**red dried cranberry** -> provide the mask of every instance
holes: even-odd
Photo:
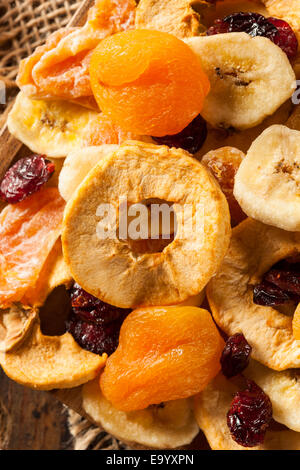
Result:
[[[222,19],[215,20],[214,25],[207,30],[207,36],[223,33],[240,32],[244,32],[252,36],[252,37],[259,36],[267,37],[282,49],[287,55],[291,59],[295,57],[297,53],[298,45],[297,37],[289,24],[282,20],[274,18],[267,18],[257,13],[247,12],[239,12],[227,16]]]
[[[170,147],[181,148],[187,151],[192,154],[195,154],[202,146],[207,136],[207,129],[206,122],[199,114],[188,126],[179,133],[174,135],[168,135],[161,137],[152,137],[154,141],[161,145],[166,145]]]
[[[299,263],[292,264],[284,261],[277,264],[270,270],[264,275],[264,280],[273,284],[284,291],[296,295],[300,295],[300,267]]]
[[[266,432],[272,420],[272,405],[270,399],[264,392],[255,382],[248,380],[247,383],[247,387],[244,391],[240,391],[235,394],[230,409],[227,414],[227,424],[233,439],[240,445],[246,447],[253,447],[263,443]]]
[[[125,318],[131,309],[123,309],[108,304],[95,297],[87,292],[75,283],[70,292],[72,311],[70,319],[66,323],[67,330],[71,333],[77,343],[83,348],[97,354],[103,354],[105,351],[109,356],[117,348],[120,328]]]
[[[7,171],[0,185],[0,197],[5,201],[13,204],[21,201],[30,195],[38,191],[49,179],[55,170],[55,165],[43,156],[39,155],[31,155],[33,156],[26,157],[19,160]]]
[[[222,373],[228,378],[234,377],[240,373],[248,366],[252,349],[242,333],[237,333],[227,339],[222,355],[220,360],[222,369]]]
[[[283,50],[287,55],[291,59],[295,58],[297,54],[298,48],[298,41],[296,36],[294,32],[288,23],[280,19],[271,17],[267,19],[271,23],[276,27],[277,33],[272,41]]]
[[[253,295],[253,302],[258,305],[267,306],[276,306],[285,304],[291,302],[291,298],[289,294],[278,287],[266,281],[261,282],[261,283],[254,286]]]

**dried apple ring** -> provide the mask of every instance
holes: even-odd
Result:
[[[161,136],[178,133],[188,125],[201,111],[204,99],[210,88],[209,82],[196,55],[184,42],[169,34],[157,31],[143,30],[132,30],[111,36],[102,41],[94,51],[91,59],[90,72],[92,89],[96,100],[101,110],[106,114],[123,129],[138,134]]]
[[[83,388],[82,394],[83,402],[83,408],[96,423],[104,428],[107,432],[131,445],[136,444],[156,449],[171,449],[183,446],[188,445],[199,432],[199,428],[195,420],[193,412],[193,404],[192,399],[184,399],[167,402],[160,406],[152,406],[146,409],[128,413],[117,410],[103,395],[100,388],[98,379],[86,384]]]
[[[207,288],[207,296],[215,320],[220,327],[229,335],[242,332],[252,346],[252,354],[253,358],[274,370],[281,370],[300,367],[300,343],[293,338],[292,318],[271,307],[256,305],[253,301],[253,291],[254,285],[259,283],[264,274],[278,261],[300,252],[300,234],[296,232],[288,232],[281,229],[265,225],[252,219],[246,219],[233,230],[230,246],[217,275],[212,279]]]
[[[179,303],[200,292],[217,270],[227,250],[231,231],[228,206],[225,197],[214,179],[203,165],[182,150],[138,142],[130,142],[120,146],[118,150],[102,159],[91,171],[76,191],[66,207],[62,240],[64,256],[74,278],[85,290],[109,304],[125,308],[146,305],[170,305]],[[137,203],[155,198],[172,203],[177,219],[177,232],[174,240],[160,252],[138,254],[133,252],[128,241],[123,238],[119,240],[117,228],[107,239],[96,234],[99,218],[96,214],[98,206],[109,203],[118,210],[124,198],[131,203]],[[198,230],[192,230],[197,227],[192,224],[194,217],[190,218],[189,224],[183,212],[186,208],[200,217]]]

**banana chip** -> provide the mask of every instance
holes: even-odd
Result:
[[[230,381],[225,379],[224,375],[220,374],[208,385],[208,387],[195,398],[195,414],[198,424],[205,434],[210,445],[213,450],[300,450],[300,433],[288,430],[267,431],[264,442],[261,446],[246,448],[239,445],[232,439],[227,424],[227,415],[233,396],[239,389]]]
[[[84,108],[78,105],[65,101],[51,101],[37,100],[29,98],[20,92],[8,117],[7,123],[9,131],[13,135],[23,143],[32,151],[37,153],[46,155],[53,158],[66,156],[71,151],[84,146],[85,138],[90,125],[97,117],[99,113]]]
[[[156,406],[152,406],[147,409],[128,413],[117,410],[102,395],[99,385],[99,380],[97,379],[92,382],[86,384],[83,388],[82,394],[83,398],[83,408],[92,419],[109,433],[121,440],[157,449],[171,449],[183,446],[189,444],[200,431],[194,417],[192,401],[188,399],[177,400]]]

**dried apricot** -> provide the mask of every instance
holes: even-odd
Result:
[[[208,311],[196,307],[182,306],[172,307],[153,307],[137,309],[128,315],[121,328],[118,348],[108,359],[105,370],[100,379],[100,386],[105,397],[118,409],[124,411],[143,409],[150,405],[191,396],[204,389],[207,384],[214,378],[220,369],[220,358],[224,345],[223,341]]]
[[[240,207],[233,194],[234,179],[241,162],[245,156],[243,152],[233,147],[226,146],[209,152],[202,157],[202,162],[211,172],[217,180],[222,190],[226,197],[229,206],[232,226],[234,226],[238,224],[247,217]]]
[[[21,61],[17,82],[19,86],[26,95],[42,98],[47,97],[69,99],[78,99],[85,97],[92,96],[89,74],[89,67],[91,52],[104,37],[134,26],[135,0],[96,0],[95,4],[89,11],[87,21],[83,27],[62,29],[50,36],[47,40],[45,45],[38,47],[32,55]]]
[[[201,111],[204,99],[210,88],[209,82],[196,55],[184,42],[167,33],[147,30],[133,30],[115,34],[103,40],[93,52],[90,67],[91,84],[93,92],[100,109],[125,130],[140,134],[161,136],[178,133],[188,125]]]
[[[20,301],[28,289],[35,286],[43,266],[52,248],[60,235],[65,203],[55,187],[44,187],[38,192],[30,196],[21,202],[6,206],[0,214],[0,257],[1,261],[0,272],[0,308],[6,308],[14,302]]]
[[[300,340],[300,305],[299,303],[294,313],[292,326],[293,330],[293,335],[296,340]]]
[[[108,117],[101,112],[98,117],[89,126],[85,140],[85,144],[88,146],[96,146],[104,144],[120,144],[127,140],[133,140],[138,139],[137,135],[130,132],[126,132],[117,125],[111,121]]]

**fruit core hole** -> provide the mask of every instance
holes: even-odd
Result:
[[[118,236],[119,240],[124,241],[129,247],[132,252],[136,254],[159,253],[163,251],[175,238],[177,229],[177,219],[173,204],[175,203],[157,198],[149,198],[137,203],[127,202],[119,207],[119,215]]]
[[[63,335],[66,331],[65,323],[69,315],[71,307],[70,298],[68,292],[64,286],[58,286],[51,292],[47,298],[45,304],[41,308],[39,313],[41,326],[41,330],[44,335],[51,336],[59,336]]]

